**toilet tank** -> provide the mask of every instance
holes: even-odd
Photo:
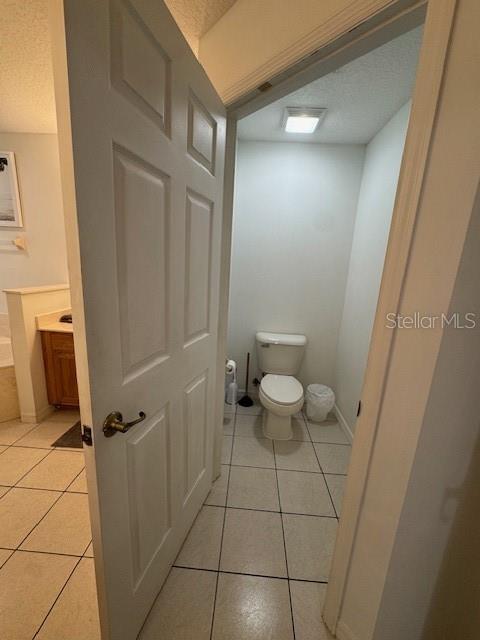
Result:
[[[298,372],[304,354],[305,346],[307,342],[306,336],[297,334],[289,334],[262,332],[256,333],[256,342],[258,363],[259,367],[263,373],[271,373],[283,375],[294,375]]]

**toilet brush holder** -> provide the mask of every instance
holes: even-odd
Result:
[[[249,366],[250,364],[250,353],[247,353],[246,371],[245,390],[245,395],[239,400],[238,405],[245,407],[249,407],[254,404],[248,393]]]

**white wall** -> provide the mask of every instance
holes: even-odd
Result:
[[[243,389],[245,354],[250,350],[256,364],[254,334],[259,330],[302,333],[308,336],[309,342],[299,378],[305,384],[316,381],[332,385],[336,345],[343,303],[355,214],[364,158],[364,145],[328,145],[293,143],[240,142],[238,151],[234,209],[229,320],[228,355],[239,363],[239,384]]]
[[[478,127],[479,83],[475,81],[480,63],[480,44],[478,33],[480,6],[477,0],[460,0],[457,4],[450,44],[421,192],[399,309],[401,315],[410,315],[419,310],[432,315],[472,312],[477,314],[477,330],[445,328],[395,330],[375,433],[375,440],[359,514],[340,615],[345,637],[361,640],[476,640],[479,636],[479,543],[480,534],[478,489],[480,485],[478,456],[480,399],[478,391],[480,351],[478,274],[479,270],[480,200],[479,188],[480,154],[480,131]],[[352,481],[374,426],[364,423],[369,412],[365,411],[351,456]],[[425,94],[433,89],[426,77],[414,98],[413,113],[420,118],[425,111]],[[436,20],[426,25],[425,39],[430,43],[441,37]],[[418,119],[408,143],[411,153],[417,150],[414,140],[421,125]],[[343,511],[353,504],[354,496],[348,482]],[[420,74],[423,79],[428,72],[421,55]],[[410,215],[415,199],[403,210]],[[377,385],[377,370],[368,382]],[[389,261],[389,274],[397,267]]]
[[[0,133],[0,150],[5,151],[15,151],[19,187],[23,216],[24,228],[15,230],[0,228],[0,244],[19,235],[26,235],[27,251],[13,250],[0,245],[0,312],[6,312],[6,301],[3,289],[62,283],[68,283],[68,278],[59,163],[57,144],[57,136],[53,134],[44,134]]]
[[[11,328],[11,336],[21,417],[22,422],[41,422],[53,409],[48,400],[47,390],[40,332],[38,331],[37,318],[46,314],[52,314],[57,319],[62,314],[71,310],[70,288],[66,285],[57,285],[13,290],[9,290],[6,295]]]
[[[397,531],[375,630],[374,639],[408,640],[476,640],[480,635],[480,610],[478,604],[480,596],[480,514],[478,508],[480,497],[480,396],[477,389],[480,376],[480,298],[478,291],[480,220],[480,190],[478,193],[448,314],[457,313],[462,317],[471,312],[477,319],[476,328],[460,330],[450,327],[444,332],[404,504]],[[399,622],[396,612],[399,600],[410,614]]]
[[[384,261],[410,110],[410,102],[401,108],[370,142],[367,146],[355,224],[345,297],[336,357],[334,381],[336,404],[350,429],[354,430],[358,403],[360,399]]]

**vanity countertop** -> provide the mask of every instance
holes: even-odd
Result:
[[[59,322],[57,321],[38,327],[39,332],[40,331],[59,332],[64,333],[73,333],[73,327],[72,323]]]
[[[37,330],[44,332],[73,333],[73,328],[72,323],[59,322],[63,315],[71,314],[71,308],[64,308],[62,309],[58,309],[36,316],[36,322]]]

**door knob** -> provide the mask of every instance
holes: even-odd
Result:
[[[103,432],[106,437],[111,437],[118,432],[125,433],[133,426],[141,422],[146,418],[146,414],[142,411],[139,412],[139,417],[133,421],[127,422],[123,422],[122,412],[114,411],[107,416],[103,424]]]

